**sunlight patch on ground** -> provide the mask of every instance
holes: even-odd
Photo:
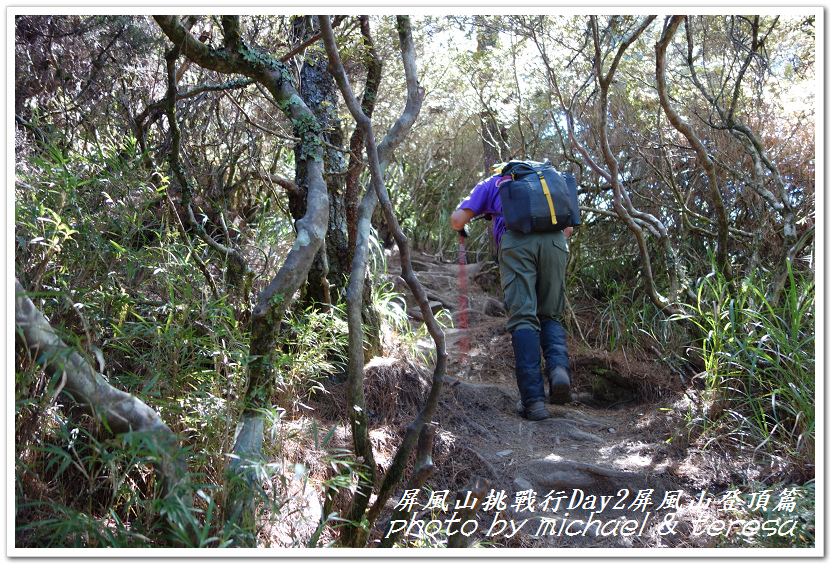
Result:
[[[654,461],[650,451],[651,445],[640,442],[625,444],[625,453],[620,454],[618,445],[601,448],[600,452],[605,459],[609,459],[614,466],[620,469],[628,470],[641,469],[653,465]]]
[[[653,460],[651,456],[646,457],[638,454],[633,454],[622,458],[618,458],[615,463],[619,467],[623,469],[642,468],[648,467],[652,464]]]
[[[386,426],[369,431],[369,436],[373,445],[375,460],[379,467],[387,469],[391,463],[395,450],[392,441],[392,435]]]
[[[382,356],[376,356],[371,359],[368,364],[364,367],[364,371],[371,368],[390,367],[394,367],[401,360],[394,358]]]
[[[322,516],[321,492],[316,485],[302,475],[286,467],[281,473],[281,477],[274,478],[267,483],[266,491],[270,498],[285,500],[277,512],[267,509],[263,513],[262,527],[260,533],[260,544],[264,547],[306,547],[308,541],[312,536]]]

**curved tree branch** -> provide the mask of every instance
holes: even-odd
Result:
[[[734,279],[734,274],[727,251],[729,237],[727,213],[718,182],[713,161],[709,156],[706,148],[694,132],[690,125],[682,119],[672,106],[668,96],[666,83],[665,60],[666,50],[680,24],[686,16],[671,16],[664,28],[662,35],[655,48],[656,56],[656,76],[660,103],[671,125],[686,138],[696,153],[707,175],[709,191],[715,210],[718,222],[718,245],[716,259],[719,270],[723,273],[727,280]]]
[[[720,118],[726,128],[742,145],[754,163],[753,174],[740,174],[741,178],[778,213],[782,221],[782,236],[785,248],[779,260],[778,274],[771,298],[775,302],[780,289],[786,281],[787,273],[786,263],[787,257],[786,249],[795,245],[797,234],[796,225],[797,213],[784,181],[777,166],[767,154],[759,136],[746,125],[737,121],[736,111],[743,78],[751,62],[759,56],[765,42],[779,19],[775,18],[762,38],[759,38],[760,28],[760,16],[755,16],[751,22],[752,38],[751,44],[746,48],[746,54],[739,71],[734,80],[732,99],[727,111],[717,99],[709,93],[697,73],[694,63],[694,45],[692,25],[687,17],[685,22],[686,42],[686,61],[693,84],[709,103]],[[765,168],[769,174],[777,194],[767,188]],[[726,89],[726,80],[722,88]]]
[[[586,148],[578,139],[574,129],[573,102],[567,104],[560,89],[556,73],[549,61],[546,53],[534,30],[530,33],[543,59],[549,79],[560,105],[566,116],[568,136],[572,146],[594,172],[610,184],[614,196],[612,202],[615,212],[609,216],[619,217],[634,236],[640,251],[642,269],[647,294],[654,305],[667,312],[678,312],[674,304],[678,287],[676,280],[683,277],[680,264],[669,238],[666,226],[654,216],[637,210],[631,201],[626,188],[620,180],[619,164],[610,146],[608,135],[608,92],[619,64],[625,52],[643,33],[657,16],[648,16],[619,45],[607,73],[603,74],[602,40],[596,16],[589,17],[589,35],[593,40],[594,79],[599,95],[599,125],[600,149],[607,169],[594,159]],[[672,281],[671,300],[658,293],[654,280],[644,227],[650,231],[660,243],[668,258],[669,276]]]
[[[376,146],[371,121],[363,112],[352,91],[341,62],[328,17],[320,19],[322,33],[329,59],[329,67],[340,89],[349,110],[364,134],[373,187],[401,253],[402,275],[417,299],[429,331],[435,342],[437,359],[431,389],[425,406],[408,428],[400,447],[378,490],[377,498],[371,508],[366,512],[374,483],[366,482],[359,484],[348,519],[360,522],[365,518],[369,525],[373,523],[400,480],[413,447],[424,425],[431,420],[438,403],[445,373],[447,356],[443,332],[431,312],[425,292],[412,269],[407,240],[397,222],[384,184],[381,158],[388,158],[394,148],[403,138],[419,112],[424,90],[417,83],[409,17],[399,16],[397,22],[402,54],[407,72],[408,99],[404,113],[386,137],[382,146]],[[363,364],[361,311],[362,285],[365,274],[365,256],[367,241],[359,232],[351,283],[347,297],[350,333],[349,387],[351,396],[350,411],[357,455],[361,456],[373,475],[374,465],[371,443],[368,439],[368,421],[363,403]],[[344,544],[353,547],[363,547],[369,531],[359,527],[344,531]],[[365,197],[362,205],[369,205],[372,201]],[[359,336],[352,336],[352,330]]]
[[[345,189],[346,211],[349,242],[349,258],[353,260],[357,241],[357,230],[359,222],[359,206],[358,202],[360,191],[360,177],[366,165],[362,156],[365,144],[362,128],[356,127],[353,132],[349,144],[350,154],[348,170],[345,180]],[[366,63],[367,69],[364,92],[361,102],[361,110],[370,119],[373,113],[382,74],[382,63],[375,50],[370,28],[368,15],[360,15],[359,19],[364,45],[367,50]],[[376,207],[372,203],[372,210]]]
[[[129,432],[144,433],[153,450],[151,459],[160,481],[163,498],[177,501],[184,510],[192,510],[193,503],[189,472],[178,439],[160,417],[156,411],[136,397],[112,386],[76,351],[65,344],[27,295],[19,281],[15,277],[15,326],[18,338],[27,348],[32,357],[42,365],[49,377],[60,377],[63,391],[102,422],[105,428],[116,435]],[[169,515],[171,525],[181,528],[172,510]],[[183,531],[187,536],[194,537],[195,531],[187,527]]]
[[[177,123],[176,112],[177,89],[175,73],[175,62],[179,55],[179,49],[175,46],[166,55],[168,86],[167,97],[165,101],[165,110],[171,135],[171,148],[169,157],[171,169],[182,190],[182,201],[185,211],[185,217],[188,224],[206,244],[228,261],[226,278],[229,284],[237,286],[244,291],[247,297],[247,282],[253,276],[253,272],[248,265],[243,255],[235,248],[221,244],[208,234],[203,225],[196,220],[191,202],[192,194],[191,183],[180,163],[181,134]],[[187,236],[183,230],[182,236]]]
[[[295,224],[297,235],[293,246],[273,280],[259,294],[251,315],[251,340],[249,356],[249,377],[240,425],[234,445],[231,467],[234,473],[243,473],[250,462],[260,460],[264,427],[263,409],[269,408],[274,378],[274,352],[279,346],[281,320],[294,295],[306,278],[315,256],[323,243],[328,223],[329,205],[326,183],[323,176],[322,128],[295,88],[289,71],[285,64],[251,47],[237,35],[238,24],[234,16],[223,18],[223,28],[229,33],[221,50],[202,43],[187,30],[175,16],[156,15],[155,20],[172,42],[181,48],[182,53],[204,68],[227,74],[238,74],[252,78],[269,91],[288,118],[302,124],[304,133],[298,147],[308,161],[308,187],[306,212]],[[252,523],[256,503],[251,488],[232,489],[225,520]],[[256,476],[253,471],[246,471],[246,481],[256,481]]]
[[[599,124],[600,149],[608,169],[603,175],[613,187],[613,206],[618,215],[635,237],[640,251],[641,263],[646,292],[652,302],[663,311],[671,313],[678,312],[673,295],[671,300],[660,294],[655,283],[645,234],[637,221],[645,221],[660,233],[659,239],[668,253],[670,268],[674,270],[678,265],[673,249],[670,244],[665,226],[652,215],[638,211],[632,204],[627,190],[620,180],[619,163],[611,148],[608,135],[608,94],[618,63],[626,49],[647,29],[656,16],[649,16],[620,45],[607,74],[603,77],[601,65],[597,62],[595,69],[599,93]],[[600,52],[596,18],[592,16],[591,20],[596,52]],[[586,157],[587,151],[577,145],[577,150]],[[569,134],[575,139],[572,125],[569,121]],[[593,169],[599,168],[596,164],[589,160]],[[601,60],[597,54],[597,61]]]

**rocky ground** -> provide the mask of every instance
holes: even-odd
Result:
[[[427,544],[445,540],[457,493],[470,488],[475,478],[486,479],[484,503],[475,520],[462,529],[470,534],[469,541],[508,547],[713,547],[738,534],[743,524],[729,518],[718,501],[729,487],[752,470],[736,462],[727,452],[702,451],[683,438],[682,412],[687,399],[681,377],[668,369],[657,355],[640,357],[594,349],[574,334],[568,335],[574,381],[574,401],[566,405],[548,405],[551,419],[535,422],[524,420],[514,412],[519,398],[513,372],[513,353],[493,263],[466,264],[466,303],[459,301],[459,266],[424,255],[413,255],[413,266],[436,312],[443,309],[454,321],[445,332],[450,361],[444,395],[437,415],[436,474],[420,494],[405,529],[410,540]],[[391,276],[397,290],[404,294],[412,321],[420,320],[417,306],[402,279]],[[429,498],[448,490],[448,511],[425,508]],[[571,324],[578,323],[580,335],[590,331],[591,316],[579,316],[571,307]],[[421,341],[424,354],[432,348],[431,340]],[[459,329],[466,308],[468,330]],[[391,256],[389,272],[400,272]],[[429,371],[423,370],[420,379],[429,379]],[[724,521],[724,531],[716,521]]]
[[[597,320],[592,307],[569,304],[567,326],[574,385],[573,403],[547,406],[551,419],[531,423],[515,413],[519,397],[513,373],[513,352],[495,266],[488,262],[465,265],[466,300],[460,299],[459,265],[415,252],[412,264],[430,299],[430,308],[443,319],[449,362],[443,395],[433,421],[437,427],[432,455],[436,471],[409,505],[406,520],[389,521],[395,504],[406,501],[402,490],[387,505],[370,536],[375,546],[391,530],[400,531],[399,545],[426,547],[447,546],[450,531],[461,544],[517,548],[689,548],[749,545],[737,540],[757,538],[765,519],[755,514],[730,510],[727,493],[736,485],[754,480],[773,480],[769,468],[717,445],[705,447],[690,437],[685,420],[694,409],[689,409],[691,376],[670,368],[664,361],[660,342],[642,347],[650,352],[606,351],[590,343]],[[370,433],[381,472],[389,465],[405,429],[421,407],[431,381],[433,343],[427,335],[408,352],[372,360],[365,370],[366,404],[373,428]],[[351,442],[347,425],[341,422],[346,403],[344,385],[329,385],[324,400],[311,403],[321,433],[338,422],[330,443],[348,450]],[[396,254],[387,256],[389,277],[415,327],[422,321],[417,304],[400,276]],[[483,502],[474,517],[463,512],[468,491],[479,491]],[[306,452],[294,452],[297,459],[314,459],[310,445]],[[462,328],[465,310],[468,328]]]

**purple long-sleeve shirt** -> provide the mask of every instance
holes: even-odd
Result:
[[[478,183],[472,190],[469,196],[458,205],[456,209],[468,209],[474,212],[476,216],[488,213],[499,214],[503,213],[499,193],[499,187],[503,181],[511,179],[507,177],[495,175]],[[501,238],[505,230],[505,223],[503,217],[499,216],[493,216],[493,230],[497,247],[499,246]]]

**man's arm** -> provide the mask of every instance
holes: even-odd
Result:
[[[450,219],[451,225],[453,230],[460,232],[464,229],[465,225],[476,215],[472,210],[465,208],[461,208],[456,210],[451,214]]]

